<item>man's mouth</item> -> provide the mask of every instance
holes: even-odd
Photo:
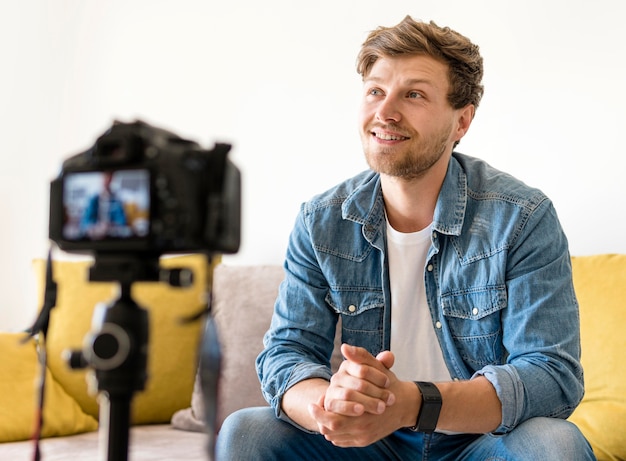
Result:
[[[376,132],[375,131],[371,134],[378,139],[386,141],[399,141],[408,139],[410,138],[401,135],[395,134],[382,133]]]

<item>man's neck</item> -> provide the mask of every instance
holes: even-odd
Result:
[[[391,226],[397,231],[407,233],[422,230],[432,223],[438,196],[446,174],[448,162],[443,162],[434,166],[423,177],[412,179],[405,179],[381,174],[383,196],[388,220]]]

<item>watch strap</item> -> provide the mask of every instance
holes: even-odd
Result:
[[[422,399],[421,405],[417,417],[415,426],[408,428],[413,431],[418,432],[432,433],[436,428],[442,404],[442,397],[436,385],[430,382],[426,382],[416,381],[415,383],[421,393]]]

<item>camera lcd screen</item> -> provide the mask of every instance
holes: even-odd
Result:
[[[76,172],[66,174],[63,181],[63,201],[64,211],[63,238],[70,241],[95,241],[141,239],[148,237],[150,228],[150,178],[149,171],[144,169],[126,170]]]

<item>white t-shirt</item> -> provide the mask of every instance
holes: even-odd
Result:
[[[450,374],[445,364],[440,344],[436,336],[425,293],[424,271],[428,252],[430,245],[431,226],[417,232],[403,233],[397,231],[387,224],[387,237],[390,278],[391,300],[391,350],[395,356],[395,362],[392,370],[400,380],[423,381],[450,381]]]

